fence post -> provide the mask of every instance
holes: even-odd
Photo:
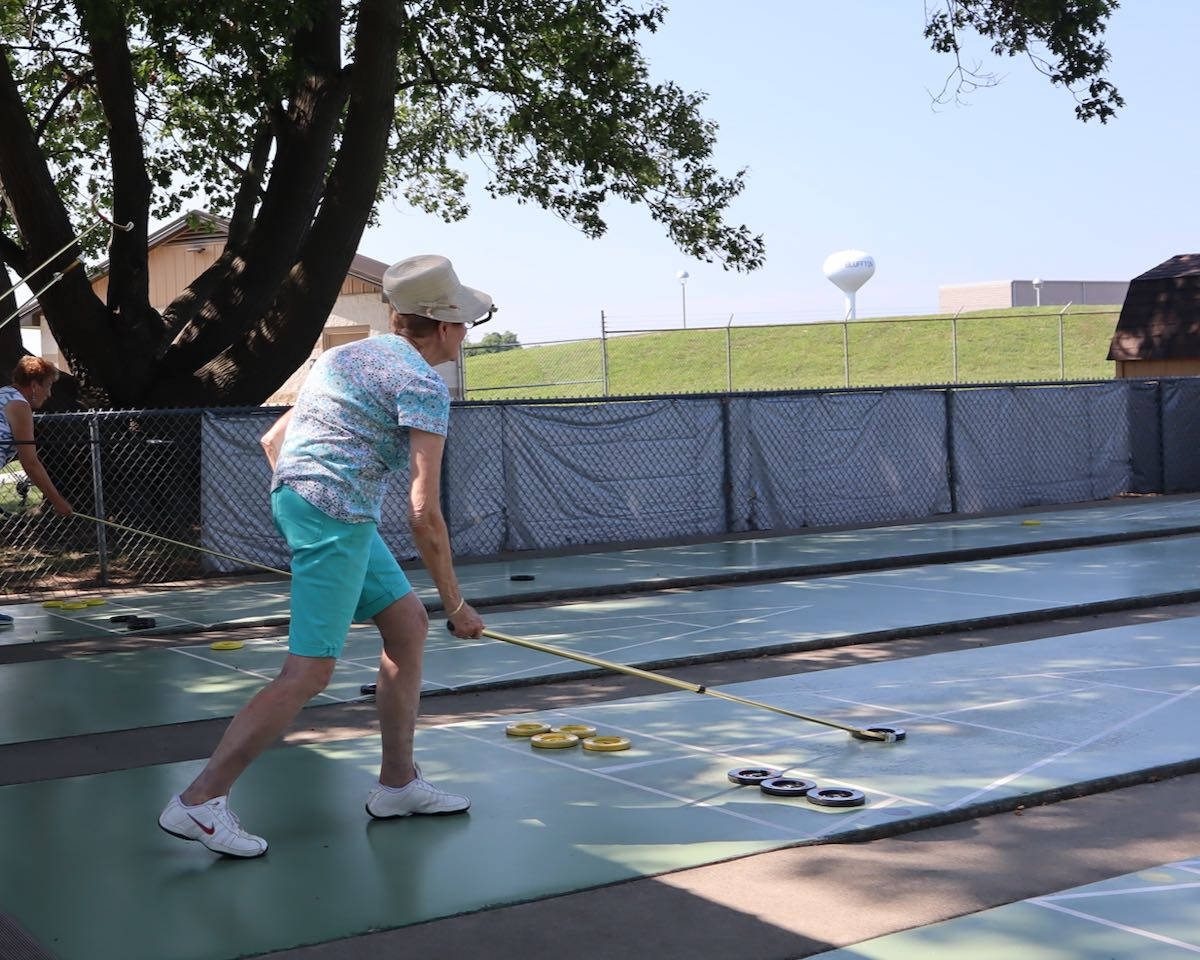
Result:
[[[601,310],[600,314],[601,322],[601,352],[603,395],[609,397],[608,359],[607,348],[606,317],[605,311]]]
[[[731,312],[725,331],[727,386],[727,392],[733,392],[731,340],[731,326],[734,316]]]
[[[1165,435],[1164,431],[1165,423],[1165,406],[1164,385],[1161,376],[1156,382],[1156,398],[1158,429],[1158,453],[1160,476],[1160,492],[1165,495],[1170,492],[1167,475],[1167,458],[1165,446]]]
[[[1073,303],[1069,301],[1060,312],[1058,316],[1059,362],[1060,360],[1060,381],[1065,380],[1064,330],[1064,315]]]
[[[952,318],[952,342],[953,382],[957,384],[959,379],[958,374],[957,328],[957,319],[962,310],[961,305]]]
[[[850,388],[850,365],[848,341],[848,318],[843,321],[843,342],[844,364],[844,371],[845,387]]]
[[[458,388],[459,398],[463,400],[467,400],[466,389],[465,364],[466,358],[465,351],[462,344],[460,344],[458,361]]]
[[[98,417],[94,416],[89,419],[89,432],[94,502],[96,515],[101,520],[105,518],[105,513],[100,456],[100,439]],[[108,564],[106,526],[98,521],[96,525],[97,547],[99,564],[98,583],[105,586],[108,582]]]
[[[953,410],[954,396],[954,389],[945,389],[944,394],[946,453],[946,461],[947,477],[950,500],[950,512],[955,515],[958,511],[957,490],[957,471],[954,450]]]
[[[725,532],[730,533],[734,531],[733,490],[731,436],[730,410],[731,398],[726,396],[721,398],[722,462],[722,490],[725,520]]]

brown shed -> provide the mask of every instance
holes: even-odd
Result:
[[[1148,377],[1200,375],[1200,254],[1185,254],[1173,257],[1134,279],[1125,298],[1107,358],[1116,361],[1116,377]]]

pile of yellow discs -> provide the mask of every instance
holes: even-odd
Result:
[[[613,752],[626,750],[631,747],[631,741],[627,737],[613,736],[598,736],[596,728],[586,725],[568,724],[555,727],[545,723],[533,721],[509,723],[506,728],[506,736],[529,738],[532,747],[544,749],[557,749],[570,748],[580,744],[585,750],[600,752]]]
[[[104,605],[106,601],[102,598],[98,597],[88,597],[86,598],[78,598],[63,600],[49,600],[42,603],[43,608],[52,609],[79,610],[94,606]]]

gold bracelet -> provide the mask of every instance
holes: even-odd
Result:
[[[455,609],[446,615],[448,618],[453,616],[459,612],[463,607],[466,603],[464,596],[460,601],[459,605]]]

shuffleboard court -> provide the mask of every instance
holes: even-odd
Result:
[[[380,741],[374,736],[267,752],[248,772],[233,797],[243,823],[272,843],[265,858],[248,862],[221,861],[203,848],[162,835],[154,822],[162,803],[199,771],[197,761],[0,787],[0,905],[63,960],[181,960],[241,956],[360,934],[798,844],[895,833],[1090,783],[1097,789],[1195,761],[1195,731],[1200,728],[1200,665],[1194,645],[1195,623],[1182,620],[730,685],[728,692],[856,725],[883,723],[905,727],[907,739],[891,745],[859,741],[842,732],[705,697],[676,693],[529,715],[521,719],[585,723],[632,740],[631,750],[615,753],[539,749],[504,733],[510,718],[455,723],[418,732],[418,760],[431,780],[470,793],[475,804],[465,816],[372,822],[361,807],[377,768]],[[777,768],[791,776],[865,794],[862,806],[832,809],[730,783],[727,771],[746,766]]]

